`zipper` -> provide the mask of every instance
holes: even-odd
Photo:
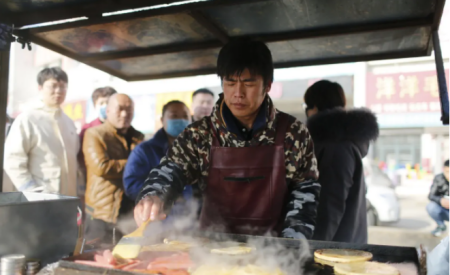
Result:
[[[239,182],[248,182],[256,180],[261,180],[265,178],[264,176],[257,176],[253,177],[224,177],[225,182],[226,181]]]

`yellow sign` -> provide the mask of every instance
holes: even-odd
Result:
[[[170,101],[174,100],[178,100],[183,102],[187,105],[189,109],[191,108],[192,100],[192,91],[188,91],[190,92],[179,92],[161,93],[156,95],[156,109],[157,117],[161,117],[162,113],[163,106]]]
[[[83,122],[85,118],[84,109],[85,102],[74,102],[72,103],[68,103],[63,106],[63,110],[66,115],[74,121],[83,120]]]

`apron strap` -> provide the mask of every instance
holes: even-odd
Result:
[[[278,145],[284,145],[284,142],[286,134],[288,130],[289,124],[289,116],[285,113],[279,111],[278,114],[276,130],[276,135],[275,144]]]

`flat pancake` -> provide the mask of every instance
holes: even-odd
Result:
[[[232,255],[240,255],[249,254],[256,249],[251,247],[245,246],[235,246],[231,247],[211,249],[211,253],[213,254]]]
[[[359,262],[371,260],[373,258],[373,254],[365,251],[346,249],[324,249],[320,250],[316,250],[314,253],[315,258],[326,261],[330,262],[339,263],[344,263]]]
[[[317,263],[322,265],[334,267],[335,263],[336,264],[338,263],[330,261],[320,259],[316,257],[314,257],[314,261]]]
[[[387,264],[375,262],[356,262],[354,263],[339,263],[334,266],[334,270],[336,274],[345,275],[400,275],[400,272],[394,267]]]
[[[175,240],[172,240],[164,239],[164,242],[162,243],[152,245],[144,246],[141,251],[142,252],[151,251],[170,252],[183,251],[187,251],[196,246],[199,245],[191,242],[187,242]]]

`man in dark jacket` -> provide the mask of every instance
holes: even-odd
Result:
[[[449,221],[449,198],[448,200],[449,192],[449,159],[444,164],[444,172],[436,176],[431,187],[430,192],[428,197],[431,202],[427,206],[427,211],[430,216],[435,220],[437,224],[437,228],[431,232],[436,237],[441,235],[447,229],[444,221]]]
[[[322,186],[319,203],[316,229],[314,233],[313,239],[317,240],[356,243],[367,243],[366,188],[364,178],[362,159],[367,155],[370,141],[376,139],[379,133],[376,117],[368,110],[357,109],[348,111],[344,109],[346,104],[345,95],[342,88],[339,84],[323,80],[312,85],[307,91],[304,97],[308,119],[307,126],[314,142],[319,172],[319,182]]]
[[[153,138],[138,145],[131,153],[124,171],[124,186],[126,195],[131,199],[135,201],[148,176],[148,172],[157,166],[165,155],[175,139],[191,122],[190,113],[188,108],[182,101],[169,101],[163,108],[163,113],[161,119],[163,126],[154,136]],[[187,186],[184,193],[186,199],[191,193],[191,186]]]

